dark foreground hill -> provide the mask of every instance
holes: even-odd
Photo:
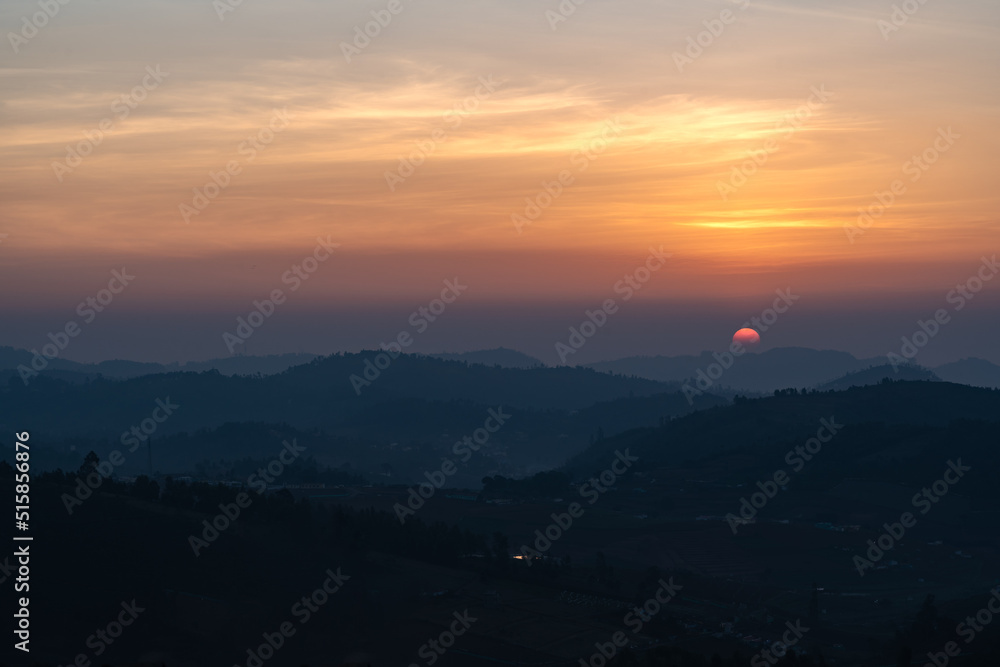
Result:
[[[660,426],[597,439],[577,473],[549,472],[524,482],[493,478],[481,493],[439,492],[402,521],[398,509],[411,498],[407,485],[365,485],[343,472],[319,471],[304,459],[282,479],[339,486],[245,489],[249,499],[236,516],[239,488],[168,479],[108,480],[67,512],[66,501],[93,467],[34,476],[32,514],[38,551],[33,561],[32,613],[39,664],[73,664],[75,656],[98,657],[87,637],[115,620],[123,602],[142,608],[140,619],[93,664],[339,665],[362,653],[374,665],[408,665],[464,611],[478,620],[439,664],[460,666],[605,664],[609,667],[741,667],[758,664],[792,667],[917,665],[955,639],[963,619],[975,616],[992,598],[1000,576],[998,404],[1000,392],[941,382],[895,382],[834,392],[784,392],[667,420]],[[269,438],[295,437],[313,451],[330,435],[250,422],[228,425],[204,434],[168,436],[158,443],[179,451],[208,446],[211,460],[239,451],[269,457]],[[973,650],[947,664],[956,667],[998,665],[999,627],[984,623]],[[768,662],[760,652],[783,636],[789,623],[809,628],[799,647],[807,654]],[[743,525],[728,522],[778,469],[790,475]],[[605,419],[656,397],[619,398],[562,418]],[[287,620],[296,628],[271,663],[250,655]],[[785,454],[820,432],[826,428],[821,451],[798,470]],[[681,585],[679,595],[647,612],[640,627],[631,622],[665,581]],[[619,632],[628,632],[629,648],[604,663],[589,658]],[[308,616],[295,604],[340,573],[343,587],[319,598]],[[918,522],[888,542],[884,529],[908,510]],[[910,498],[928,488],[937,496],[925,515]],[[0,462],[0,491],[13,496],[13,470]],[[640,460],[621,471],[612,452],[627,449]],[[423,403],[443,419],[460,403]],[[229,462],[243,476],[262,461]],[[615,478],[596,493],[595,472]],[[524,431],[548,424],[539,410]],[[873,559],[859,573],[857,558]]]

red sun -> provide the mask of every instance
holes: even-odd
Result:
[[[740,328],[733,336],[732,341],[735,343],[739,343],[745,347],[751,347],[757,345],[760,341],[760,336],[757,331],[751,328]]]

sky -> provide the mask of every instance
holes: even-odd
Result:
[[[0,6],[0,313],[0,345],[37,349],[72,320],[83,330],[60,355],[85,362],[114,357],[171,362],[248,353],[371,349],[407,330],[416,334],[412,351],[470,350],[505,345],[558,363],[553,347],[609,298],[619,308],[569,363],[641,354],[678,354],[725,348],[734,329],[771,306],[779,289],[800,297],[762,336],[762,347],[800,345],[874,356],[893,351],[941,308],[949,318],[918,355],[928,365],[974,355],[1000,363],[1000,344],[990,328],[1000,321],[1000,281],[985,280],[959,310],[953,291],[977,275],[993,277],[987,261],[998,252],[996,157],[1000,148],[1000,5],[991,0],[820,3],[810,0],[722,1],[388,0],[338,2],[253,0],[67,0],[65,4],[6,0]],[[222,337],[277,288],[286,298],[251,336],[231,350]],[[447,279],[469,286],[423,332],[408,319],[439,296]],[[90,320],[77,306],[106,288],[114,270],[135,276]],[[626,299],[616,288],[625,276],[649,278]],[[648,272],[651,248],[667,258]]]

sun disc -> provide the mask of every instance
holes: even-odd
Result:
[[[744,346],[754,346],[760,342],[760,336],[758,332],[751,328],[740,328],[733,336],[732,341],[735,343],[739,343]]]

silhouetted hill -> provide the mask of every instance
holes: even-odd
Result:
[[[737,400],[733,405],[702,410],[673,420],[661,428],[636,430],[596,443],[567,464],[570,469],[585,469],[604,463],[615,450],[630,447],[633,454],[653,463],[669,463],[702,458],[723,451],[767,446],[777,441],[796,441],[800,443],[815,435],[821,424],[820,419],[834,420],[845,425],[873,423],[913,425],[944,426],[956,420],[1000,421],[1000,391],[950,383],[925,381],[921,382],[890,382],[838,391],[798,393],[783,392],[773,397]]]
[[[424,480],[423,472],[439,466],[442,457],[454,458],[453,443],[482,426],[488,408],[470,401],[428,401],[410,398],[364,407],[321,430],[300,430],[286,423],[242,422],[165,435],[157,431],[153,440],[152,462],[144,441],[125,455],[125,461],[115,470],[118,475],[148,474],[150,463],[157,474],[196,474],[202,479],[228,478],[223,473],[234,469],[235,463],[247,458],[265,461],[279,454],[283,442],[294,440],[322,465],[399,483]],[[681,393],[670,393],[598,403],[579,411],[509,409],[512,427],[499,430],[475,458],[464,462],[459,473],[449,480],[451,485],[477,488],[484,475],[500,474],[521,476],[556,467],[602,434],[612,435],[636,427],[652,427],[693,410]],[[125,444],[117,435],[49,439],[33,454],[33,465],[40,469],[76,469],[84,452],[93,451],[106,461],[114,450],[127,451],[123,445],[136,442],[128,437]],[[703,396],[697,406],[703,408],[726,403],[722,398]]]
[[[831,389],[848,387],[852,384],[873,384],[885,377],[896,379],[939,379],[974,386],[1000,387],[1000,367],[981,359],[967,359],[930,369],[931,374],[911,369],[897,373],[886,362],[886,357],[859,359],[846,352],[795,347],[772,349],[762,353],[747,352],[734,360],[731,366],[717,380],[712,390],[725,394],[721,387],[738,392],[769,392],[790,387]],[[693,387],[700,371],[707,373],[709,366],[718,363],[712,352],[704,352],[696,356],[637,356],[586,365],[596,370],[668,382],[690,383]],[[889,368],[888,373],[872,368]]]
[[[288,642],[280,664],[325,665],[331,650],[377,647],[381,664],[406,664],[415,646],[442,632],[426,618],[449,619],[457,607],[491,620],[486,632],[465,637],[466,645],[490,660],[457,664],[495,664],[497,655],[510,664],[561,665],[574,659],[553,652],[553,637],[576,641],[585,656],[593,637],[610,637],[622,627],[622,615],[651,593],[660,577],[683,582],[684,592],[643,629],[658,644],[707,642],[725,622],[744,635],[771,637],[785,628],[766,619],[802,617],[819,585],[822,622],[809,627],[819,646],[872,659],[837,659],[837,665],[889,665],[901,640],[931,652],[953,636],[958,618],[982,608],[995,586],[999,449],[996,444],[999,392],[940,382],[896,382],[838,392],[790,392],[713,409],[599,442],[594,450],[613,450],[628,442],[641,460],[606,492],[532,564],[512,557],[572,498],[594,469],[606,470],[611,456],[570,475],[552,472],[521,483],[494,478],[482,494],[439,494],[403,523],[393,507],[408,500],[406,485],[365,487],[343,470],[330,470],[303,459],[282,472],[277,484],[327,484],[325,489],[248,490],[250,501],[229,524],[216,519],[241,489],[176,479],[104,480],[90,498],[66,510],[88,467],[33,475],[32,517],[38,550],[32,595],[47,601],[70,589],[80,595],[62,604],[37,605],[37,664],[63,664],[58,657],[80,651],[80,637],[94,632],[93,608],[116,610],[123,600],[137,600],[145,616],[115,648],[128,656],[169,647],[170,664],[202,664],[187,655],[229,665],[289,616],[289,602],[316,588],[331,567],[352,579],[315,617],[299,642]],[[160,449],[205,455],[205,476],[246,479],[273,455],[276,440],[294,435],[311,452],[323,447],[326,436],[278,424],[248,423],[163,438]],[[821,415],[842,426],[818,454],[758,511],[753,522],[732,531],[725,517],[786,463],[785,452],[815,433]],[[937,485],[952,460],[967,474],[897,540],[861,579],[852,564],[902,511],[914,512],[913,493]],[[758,639],[736,646],[730,661],[646,653],[640,663],[658,667],[742,667],[761,646]],[[495,652],[514,628],[528,624],[533,654]],[[0,490],[13,496],[14,470],[0,462]],[[922,601],[943,620],[925,627],[918,623]],[[690,463],[665,455],[684,439]],[[252,577],[294,556],[280,576]],[[823,665],[796,657],[775,667]],[[981,661],[955,663],[981,667],[998,663],[983,652]],[[448,414],[448,405],[429,405],[431,415]],[[976,640],[995,646],[993,628]],[[173,633],[164,645],[162,627]],[[219,635],[234,638],[219,647]],[[254,458],[229,458],[250,451]],[[731,614],[741,604],[748,614]]]
[[[99,374],[109,378],[123,379],[158,373],[177,372],[197,372],[216,370],[225,375],[248,374],[272,374],[281,372],[293,366],[311,362],[317,355],[302,353],[289,353],[276,355],[254,356],[236,356],[196,362],[162,364],[124,360],[108,360],[93,364],[81,363],[59,358],[48,359],[45,374],[54,371],[68,371],[89,376]],[[0,348],[0,370],[16,369],[21,365],[31,368],[34,352],[5,346]]]
[[[224,375],[251,374],[259,373],[265,375],[280,373],[294,366],[308,363],[315,359],[317,355],[306,353],[287,353],[275,355],[253,356],[240,355],[223,358],[218,358],[200,362],[188,362],[183,364],[173,363],[164,365],[162,372],[198,372],[210,370],[217,370]]]
[[[1000,367],[988,361],[977,358],[968,358],[939,366],[934,369],[935,373],[945,381],[966,384],[974,386],[1000,388]]]
[[[840,378],[820,385],[816,388],[821,391],[839,390],[857,386],[864,386],[877,384],[887,378],[894,381],[904,380],[909,381],[942,381],[933,371],[914,365],[902,365],[895,368],[890,364],[885,364],[850,373]]]
[[[157,363],[128,361],[130,360],[105,360],[96,364],[81,364],[83,371],[88,373],[95,372],[110,378],[129,378],[149,374],[166,372],[167,367]]]
[[[530,368],[545,365],[541,360],[512,349],[500,347],[495,349],[474,351],[459,353],[442,353],[427,355],[439,359],[464,362],[491,366],[496,365],[508,368]]]
[[[748,352],[734,359],[732,364],[718,380],[718,384],[745,391],[766,392],[789,387],[810,388],[883,360],[859,360],[845,352],[794,347],[772,349],[762,353]],[[587,365],[597,370],[669,382],[694,383],[699,371],[706,372],[710,365],[718,363],[713,353],[706,351],[697,356],[677,356],[633,357]]]
[[[599,428],[607,434],[619,433],[632,428],[657,426],[673,417],[694,411],[682,393],[671,393],[640,397],[622,398],[597,403],[576,413],[577,419],[595,429]],[[728,405],[729,401],[717,396],[708,394],[697,397],[694,408],[699,409]]]
[[[645,396],[679,389],[678,385],[637,378],[616,377],[584,368],[566,367],[515,369],[442,360],[416,355],[401,355],[380,372],[374,362],[387,356],[373,351],[354,354],[331,355],[265,380],[291,392],[304,383],[312,388],[321,387],[330,396],[342,401],[369,402],[404,397],[418,397],[430,400],[470,400],[481,404],[540,409],[579,409],[593,403],[632,395]]]
[[[19,349],[8,346],[0,346],[0,370],[15,369],[20,365],[24,365],[30,368],[34,355],[31,351]],[[88,369],[88,365],[75,362],[63,359],[57,357],[48,361],[46,368],[49,370],[66,370],[80,372],[85,372],[92,369]]]
[[[406,664],[414,648],[442,631],[425,619],[446,618],[460,608],[491,621],[462,645],[491,659],[476,663],[459,654],[458,664],[566,664],[555,639],[576,640],[581,654],[622,628],[622,615],[651,594],[661,576],[686,587],[643,631],[665,647],[683,636],[691,646],[713,636],[735,653],[730,661],[646,653],[640,664],[741,667],[761,643],[724,644],[719,623],[731,623],[744,636],[774,638],[773,618],[799,618],[820,585],[823,623],[811,625],[818,646],[872,656],[871,660],[837,659],[837,665],[887,665],[899,641],[922,641],[933,650],[952,636],[957,620],[926,628],[910,621],[927,598],[953,615],[976,613],[995,584],[999,449],[1000,391],[940,382],[888,382],[836,392],[786,390],[674,417],[688,402],[678,393],[623,396],[575,410],[521,408],[515,425],[497,432],[502,456],[490,460],[490,448],[471,461],[461,480],[474,480],[517,451],[542,451],[569,428],[578,434],[613,421],[663,424],[598,439],[569,473],[552,471],[521,482],[494,476],[480,493],[438,493],[403,523],[395,508],[408,500],[408,485],[440,461],[457,434],[481,422],[483,406],[469,400],[431,401],[426,394],[453,392],[425,380],[425,395],[401,397],[421,387],[409,374],[439,370],[496,382],[500,393],[522,389],[525,377],[555,391],[582,381],[605,389],[608,377],[583,369],[567,374],[492,368],[423,358],[398,359],[401,378],[377,378],[400,394],[347,409],[337,393],[311,376],[343,384],[342,372],[367,358],[349,354],[270,377],[226,377],[216,372],[161,374],[125,381],[91,380],[80,386],[44,377],[22,392],[9,382],[0,398],[54,403],[66,422],[89,420],[110,388],[127,388],[129,397],[197,380],[207,387],[176,410],[231,408],[265,386],[272,401],[291,413],[309,390],[318,394],[308,408],[336,422],[341,434],[258,420],[157,437],[154,458],[197,462],[198,481],[163,478],[105,479],[89,498],[68,506],[95,462],[79,464],[94,441],[72,436],[59,445],[76,444],[64,473],[35,471],[49,442],[39,430],[32,433],[32,522],[38,550],[32,595],[47,601],[74,590],[66,604],[42,604],[33,613],[38,664],[62,664],[60,655],[73,655],[95,627],[93,608],[117,610],[122,600],[137,600],[145,615],[114,648],[126,656],[169,647],[170,664],[241,662],[247,646],[261,645],[261,628],[276,628],[289,617],[289,603],[316,589],[330,567],[351,577],[274,664],[324,665],[331,650],[380,649],[379,664]],[[969,473],[924,517],[861,579],[851,564],[901,511],[914,511],[913,493],[937,483],[952,460]],[[514,558],[574,497],[625,448],[641,459],[609,487],[534,563]],[[762,506],[753,522],[732,530],[724,517],[787,463],[786,452],[815,435],[823,419],[838,426],[823,450]],[[292,437],[306,452],[276,478],[299,488],[250,489],[238,517],[224,523],[240,489]],[[339,453],[370,468],[386,462],[385,485],[364,485],[344,466],[330,467],[317,459]],[[530,624],[531,653],[506,650],[510,629]],[[14,495],[14,470],[0,462],[0,491]],[[279,577],[258,574],[291,558]],[[387,447],[383,434],[409,435]],[[819,666],[798,658],[778,665]],[[125,464],[142,467],[140,449]],[[421,441],[435,427],[449,433]],[[398,475],[403,465],[417,472],[409,478]],[[993,634],[976,640],[993,647]],[[95,403],[76,404],[96,392]]]
[[[215,434],[203,432],[230,423],[283,424],[301,434],[321,433],[315,454],[326,464],[341,465],[352,461],[368,474],[379,474],[384,464],[394,466],[398,475],[417,474],[440,462],[456,441],[482,427],[491,409],[513,414],[512,423],[490,438],[491,453],[469,470],[468,475],[495,472],[517,475],[557,466],[582,449],[599,433],[612,434],[726,402],[716,396],[701,396],[692,404],[672,385],[571,367],[512,369],[402,354],[384,368],[388,355],[373,352],[325,357],[271,376],[226,376],[217,371],[152,374],[120,381],[62,371],[66,380],[43,374],[25,386],[15,372],[7,371],[6,382],[0,383],[0,400],[9,409],[0,414],[0,427],[17,430],[19,422],[37,424],[36,435],[58,448],[65,460],[72,460],[84,447],[105,455],[130,440],[133,428],[151,428],[149,435],[158,440],[181,433],[200,433],[184,456],[157,456],[158,470],[190,469],[202,457],[214,456],[219,441]],[[168,418],[155,422],[165,402],[174,405]],[[241,452],[227,449],[226,456],[238,456]]]

